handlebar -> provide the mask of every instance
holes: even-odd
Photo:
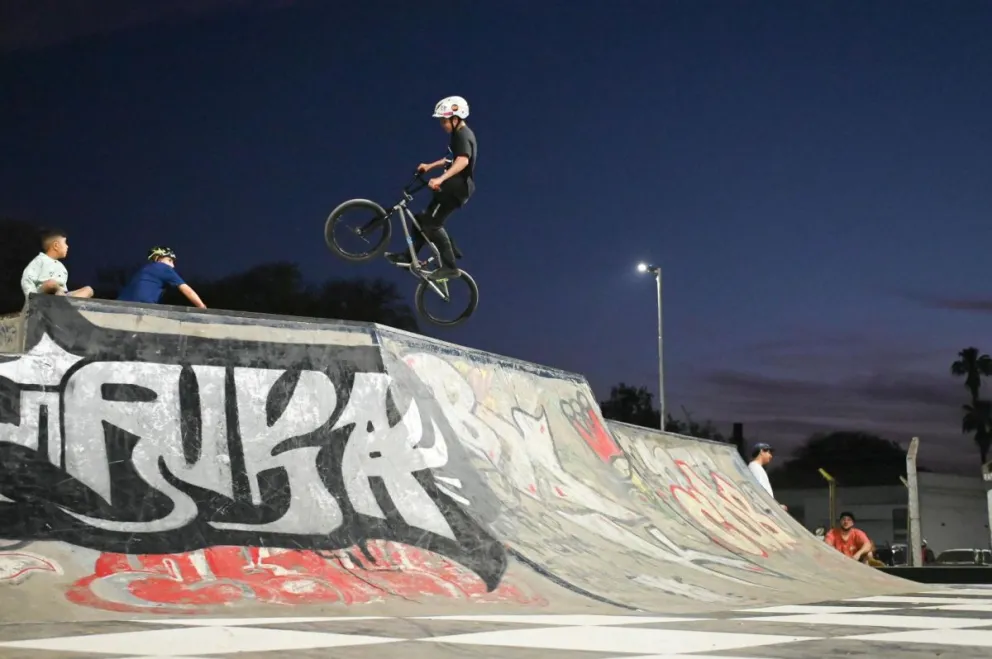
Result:
[[[407,194],[412,195],[428,186],[428,181],[424,178],[422,173],[418,171],[415,171],[413,180],[404,187],[404,192]]]

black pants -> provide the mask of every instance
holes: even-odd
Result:
[[[456,268],[456,258],[461,256],[460,252],[454,244],[443,225],[449,216],[461,207],[464,202],[458,197],[443,190],[435,193],[431,201],[426,208],[415,216],[422,232],[416,232],[413,248],[418,255],[428,240],[437,246],[444,267]]]

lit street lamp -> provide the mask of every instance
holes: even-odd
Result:
[[[660,429],[664,431],[665,423],[665,403],[664,380],[663,337],[662,304],[662,274],[661,267],[647,264],[642,262],[638,264],[637,270],[642,273],[650,273],[654,274],[657,285],[658,340],[658,375],[659,381],[658,394],[660,417]]]

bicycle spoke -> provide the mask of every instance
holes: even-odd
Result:
[[[447,302],[450,301],[450,297],[448,294],[447,280],[444,280],[436,282],[429,280],[427,280],[430,287],[443,299]],[[445,289],[442,291],[441,289]]]
[[[364,200],[352,200],[341,205],[332,212],[325,225],[325,239],[330,249],[343,258],[355,261],[363,261],[374,257],[386,248],[391,234],[391,226],[385,211],[375,203]]]

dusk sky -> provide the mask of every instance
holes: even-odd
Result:
[[[762,437],[787,450],[815,431],[848,428],[877,432],[902,443],[919,434],[923,464],[978,470],[978,450],[959,428],[966,389],[948,373],[957,351],[971,344],[992,351],[992,121],[992,2],[943,0],[927,2],[663,1],[336,2],[316,0],[132,2],[5,2],[0,11],[0,214],[62,226],[70,233],[70,285],[90,284],[97,267],[135,264],[153,243],[173,246],[185,277],[226,275],[265,261],[296,260],[309,279],[382,276],[397,281],[412,306],[415,280],[380,259],[361,266],[337,260],[323,244],[323,222],[336,203],[359,195],[393,203],[415,164],[445,155],[447,137],[430,115],[436,100],[454,93],[468,98],[479,146],[476,196],[447,223],[482,294],[477,315],[456,330],[423,329],[445,340],[585,374],[601,398],[619,380],[657,390],[655,282],[634,270],[641,259],[663,265],[668,411],[716,421],[726,433],[739,420],[749,438]]]

